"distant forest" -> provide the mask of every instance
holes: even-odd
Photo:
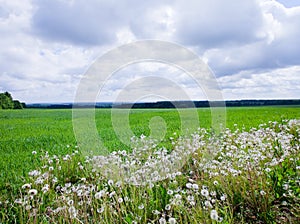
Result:
[[[38,104],[27,104],[27,108],[50,108],[56,109],[71,108],[75,107],[76,108],[146,108],[190,108],[195,107],[199,108],[204,107],[210,107],[210,106],[214,107],[223,106],[224,102],[195,101],[194,101],[160,101],[156,102],[134,103],[110,103],[102,102],[104,103],[99,102],[95,103],[78,103],[73,105],[72,103],[68,103],[48,104],[44,103]],[[225,101],[226,106],[229,107],[254,106],[265,106],[288,105],[300,105],[300,100],[296,99],[291,99],[289,100],[235,100]]]
[[[21,102],[17,100],[14,100],[9,92],[3,92],[5,93],[0,93],[0,109],[22,109],[26,107],[26,104]]]

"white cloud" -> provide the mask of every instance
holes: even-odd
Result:
[[[260,24],[262,23],[262,13],[256,1],[250,0],[245,0],[241,1],[237,0],[230,0],[220,1],[216,0],[206,1],[202,0],[198,1],[192,1],[187,4],[187,2],[182,0],[176,5],[176,12],[175,16],[176,20],[176,26],[177,30],[176,33],[178,41],[190,45],[198,45],[205,49],[223,46],[228,46],[247,43],[250,41],[258,40],[257,32],[260,28]]]
[[[294,66],[290,67],[271,70],[257,73],[253,71],[241,72],[237,74],[228,76],[220,77],[218,80],[222,86],[223,92],[226,98],[231,99],[264,99],[275,98],[280,99],[299,98],[300,94],[300,81],[299,76],[300,70],[300,66]]]

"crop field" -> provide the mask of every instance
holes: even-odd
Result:
[[[110,109],[96,109],[95,117],[96,125],[100,138],[106,148],[112,153],[106,158],[94,156],[86,157],[82,155],[74,134],[72,120],[72,109],[50,109],[0,110],[0,223],[221,223],[300,223],[300,106],[278,107],[232,107],[226,109],[226,131],[216,134],[211,131],[211,114],[209,108],[197,109],[200,126],[195,133],[182,137],[181,123],[178,111],[174,109],[138,109],[130,110],[129,120],[131,129],[136,137],[132,139],[134,150],[120,141],[112,125]],[[151,133],[149,122],[154,117],[162,117],[166,124],[166,133],[162,141],[158,142],[148,137]],[[114,166],[130,171],[130,175],[120,179],[110,178],[105,171],[106,166]],[[176,161],[183,161],[178,171],[174,172],[172,168]],[[118,116],[122,116],[125,109],[121,109]],[[161,168],[160,161],[164,161]]]

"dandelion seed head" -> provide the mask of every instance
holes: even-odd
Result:
[[[159,224],[166,224],[167,223],[165,218],[163,217],[162,216],[159,220]]]
[[[28,191],[28,194],[33,196],[37,194],[39,192],[35,189],[32,189]]]
[[[201,195],[205,196],[203,197],[208,197],[209,195],[209,194],[208,190],[204,189],[201,190]]]
[[[212,209],[210,213],[210,217],[213,221],[214,220],[218,221],[219,217],[217,211],[213,209],[213,211]]]
[[[176,224],[176,219],[171,217],[172,218],[169,218],[168,222],[169,220],[169,224]]]

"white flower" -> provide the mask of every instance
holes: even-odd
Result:
[[[198,190],[199,188],[197,184],[194,184],[192,185],[193,189]]]
[[[209,194],[208,190],[204,189],[201,190],[201,195],[204,195],[202,196],[208,197],[209,195]]]
[[[166,222],[165,218],[161,217],[159,220],[159,224],[166,224]]]
[[[123,202],[123,198],[118,198],[118,203],[122,203]]]
[[[216,210],[211,210],[210,215],[211,219],[214,220],[218,221],[219,216],[218,215],[218,214]]]
[[[16,199],[14,202],[17,204],[23,204],[22,199]]]
[[[110,179],[109,181],[108,179],[108,185],[111,186],[113,185],[114,181]]]
[[[41,174],[41,172],[37,170],[34,170],[29,172],[29,176],[37,176]]]
[[[179,194],[176,194],[175,197],[178,201],[179,200],[183,197]]]
[[[268,166],[265,170],[266,172],[270,172],[271,170]]]
[[[286,200],[285,202],[284,200],[281,204],[281,205],[286,206],[287,204]]]
[[[28,194],[31,195],[35,195],[39,192],[35,189],[32,189],[28,191]]]
[[[49,191],[49,185],[48,184],[44,184],[46,185],[42,188],[42,192],[45,193]]]
[[[25,183],[22,187],[22,189],[29,188],[30,189],[31,188],[31,184],[26,183],[26,185]]]
[[[138,209],[142,210],[143,208],[144,210],[144,205],[142,204],[138,206]]]
[[[104,207],[100,207],[102,208],[97,208],[97,213],[103,213],[104,209]]]
[[[155,210],[151,212],[155,215],[159,215],[161,213],[157,210]]]
[[[171,209],[171,205],[169,204],[168,203],[165,207],[165,211],[166,209],[167,211]]]
[[[70,206],[74,204],[74,201],[72,200],[70,200],[66,203]]]
[[[204,203],[206,207],[212,208],[212,203],[211,205],[210,201],[206,200]]]
[[[75,207],[73,206],[71,206],[68,210],[69,213],[71,218],[76,218],[77,214],[77,211]]]
[[[170,219],[169,217],[169,223],[172,224],[176,224],[176,219],[171,217]]]
[[[219,198],[223,201],[227,200],[226,199],[226,195],[225,194],[223,195]]]
[[[190,189],[193,187],[192,183],[187,183],[186,186],[189,190]]]
[[[36,151],[32,151],[33,156],[34,155],[38,153]]]
[[[173,194],[173,190],[170,190],[170,188],[167,192],[168,195],[172,195]]]
[[[262,196],[266,194],[266,192],[262,190],[261,189],[260,193]]]
[[[95,195],[95,199],[99,199],[106,193],[104,192],[106,191],[102,190],[101,191],[96,193]]]
[[[190,195],[187,197],[188,202],[189,201],[190,203],[190,201],[194,201],[194,196]]]

